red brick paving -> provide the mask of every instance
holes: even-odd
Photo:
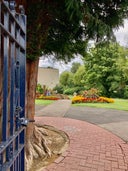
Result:
[[[68,134],[70,140],[70,144],[66,152],[63,154],[55,161],[44,169],[41,171],[128,171],[128,145],[122,140],[118,137],[107,131],[99,127],[89,123],[82,121],[72,119],[56,117],[36,117],[35,119],[37,123],[48,125],[51,125],[61,130],[62,130]]]

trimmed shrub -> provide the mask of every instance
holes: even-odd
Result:
[[[73,93],[76,92],[77,94],[81,94],[79,93],[84,90],[84,87],[72,87],[74,88],[69,88],[64,90],[64,94],[71,95],[75,94]]]

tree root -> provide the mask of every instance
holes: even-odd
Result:
[[[40,158],[42,162],[43,160],[43,165],[45,166],[44,162],[45,163],[50,163],[45,160],[53,161],[53,158],[56,158],[66,150],[69,144],[69,139],[67,135],[62,131],[60,131],[55,128],[51,126],[45,125],[35,125],[34,128],[33,132],[33,136],[31,140],[26,143],[26,164],[26,171],[30,171],[33,170],[34,162],[34,161],[38,161]]]
[[[26,155],[25,157],[26,161],[25,159],[26,163],[26,170],[29,170],[30,169],[34,159],[36,159],[40,157],[46,159],[44,158],[50,157],[52,153],[51,152],[51,151],[48,146],[48,143],[45,137],[49,135],[47,133],[43,128],[37,127],[35,124],[33,134],[33,139],[30,140],[32,141],[27,142],[26,147]]]

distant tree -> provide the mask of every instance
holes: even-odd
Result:
[[[128,80],[128,48],[123,47],[119,46],[119,51],[120,55],[117,61],[118,68],[122,71],[124,79],[127,80]]]
[[[69,71],[63,71],[65,72],[61,73],[59,81],[62,86],[65,87],[72,87],[73,83],[73,74]]]
[[[120,97],[127,98],[128,98],[128,48],[120,47],[119,48],[120,55],[117,61],[117,65],[119,70],[122,72],[122,76],[121,79],[122,83],[119,88],[120,92]]]
[[[53,89],[53,91],[57,92],[55,93],[63,94],[64,87],[60,84],[56,85]]]
[[[73,77],[73,81],[75,86],[78,86],[83,87],[84,85],[84,79],[85,71],[85,67],[84,66],[80,66],[77,70]]]
[[[73,62],[72,64],[71,71],[72,73],[76,73],[76,72],[81,65],[81,64],[77,62]]]
[[[124,73],[122,72],[122,68],[120,64],[119,63],[119,59],[121,58],[122,59],[120,51],[120,46],[117,44],[104,44],[104,45],[94,48],[90,49],[90,51],[85,55],[84,60],[85,66],[87,71],[85,74],[85,84],[90,88],[94,87],[99,89],[101,90],[103,95],[105,95],[109,97],[113,95],[115,91],[119,96],[119,94],[126,84],[127,80],[125,79],[124,78]],[[120,68],[119,67],[119,66],[120,65]]]

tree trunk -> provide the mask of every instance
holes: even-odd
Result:
[[[36,89],[37,81],[38,67],[39,59],[38,59],[34,61],[29,61],[29,60],[27,61],[26,72],[26,82],[27,80],[26,85],[27,83],[26,88],[26,114],[28,119],[34,120],[35,110],[35,101]],[[33,134],[34,125],[33,123],[29,123],[29,124],[26,131],[26,137],[27,139],[31,139],[31,138]]]
[[[36,158],[40,157],[44,158],[51,155],[51,153],[47,145],[47,143],[44,136],[48,134],[42,129],[41,129],[38,127],[33,123],[29,123],[26,130],[26,170],[29,170],[33,162],[33,159]],[[26,117],[31,120],[34,120],[35,110],[35,101],[36,91],[37,79],[38,69],[39,57],[37,60],[33,61],[27,61],[26,76],[27,83],[26,88]]]

